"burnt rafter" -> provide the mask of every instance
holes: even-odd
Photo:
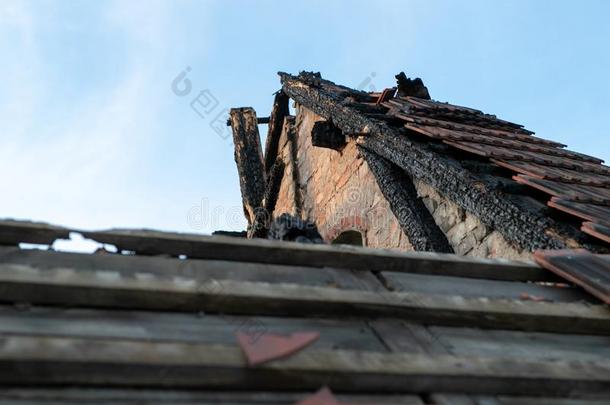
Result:
[[[253,238],[266,238],[272,221],[272,214],[275,208],[279,194],[282,179],[284,175],[285,168],[285,164],[281,158],[277,158],[267,176],[267,182],[262,207],[255,210],[255,217],[253,223],[248,232],[248,237]]]
[[[281,135],[285,117],[289,115],[289,98],[281,89],[275,94],[272,111],[268,123],[268,130],[265,147],[264,161],[266,174],[269,174],[275,162],[278,152],[279,142]]]
[[[539,248],[564,248],[575,241],[569,241],[558,232],[554,220],[542,214],[523,209],[512,201],[501,191],[487,186],[484,179],[462,167],[458,161],[449,156],[434,152],[427,143],[408,137],[397,128],[392,127],[383,121],[368,117],[354,108],[345,101],[349,98],[362,98],[363,93],[343,87],[322,79],[314,88],[298,77],[285,73],[279,73],[284,91],[288,96],[322,117],[330,120],[346,134],[366,134],[357,138],[357,142],[363,147],[394,163],[407,172],[410,177],[421,180],[434,187],[445,196],[463,208],[479,217],[484,224],[497,230],[508,240],[525,249],[531,250]]]
[[[396,217],[403,231],[408,237],[410,243],[415,250],[448,253],[454,252],[443,232],[436,224],[432,216],[418,196],[413,182],[400,168],[383,158],[360,146],[359,149],[376,179],[378,185]]]
[[[263,163],[262,151],[257,123],[257,119],[255,111],[250,107],[231,109],[230,115],[235,151],[234,155],[237,166],[240,183],[244,213],[250,226],[254,223],[257,209],[262,207],[266,186],[266,178]]]

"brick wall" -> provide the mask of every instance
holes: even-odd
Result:
[[[403,233],[377,185],[374,177],[353,143],[349,143],[341,152],[313,146],[311,142],[311,132],[314,122],[322,119],[305,108],[297,107],[296,129],[294,139],[283,132],[280,142],[280,152],[287,165],[274,214],[275,216],[287,212],[315,222],[323,238],[329,242],[336,238],[342,231],[357,230],[361,232],[365,246],[380,248],[396,248],[404,250],[412,250],[407,238]],[[298,187],[293,180],[295,169],[298,175]],[[296,161],[292,158],[296,154]]]
[[[358,153],[354,143],[350,143],[340,152],[330,149],[314,147],[311,142],[311,132],[314,122],[323,119],[303,107],[298,107],[294,135],[282,133],[279,152],[286,163],[286,169],[274,215],[286,212],[314,221],[324,239],[329,242],[345,230],[357,230],[361,232],[366,246],[378,248],[395,248],[403,250],[413,250],[381,192],[367,164]],[[488,228],[475,217],[441,195],[426,183],[415,181],[416,189],[438,225],[448,237],[449,242],[457,254],[484,257],[501,257],[513,259],[527,259],[530,255],[513,247],[498,232]]]

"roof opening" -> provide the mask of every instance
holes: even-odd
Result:
[[[348,230],[350,231],[345,231],[338,235],[331,243],[334,244],[352,245],[357,246],[363,246],[363,239],[362,235],[359,231],[353,230]]]

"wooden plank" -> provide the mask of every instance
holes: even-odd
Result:
[[[499,396],[497,397],[498,405],[539,405],[543,404],[548,405],[606,405],[610,403],[610,397],[604,395],[597,398],[568,398],[546,397],[542,398],[538,397],[517,397]],[[483,402],[479,402],[480,405],[488,405]]]
[[[191,387],[226,389],[276,389],[279,385],[284,390],[311,390],[327,384],[335,391],[408,393],[429,392],[463,392],[484,394],[561,395],[580,393],[607,393],[610,388],[610,361],[585,362],[560,360],[551,362],[519,361],[508,358],[460,357],[447,355],[411,354],[398,353],[386,354],[371,352],[335,350],[329,351],[304,350],[288,358],[249,368],[242,353],[237,347],[229,346],[177,343],[43,337],[15,335],[4,337],[0,342],[0,384],[41,385],[105,385],[122,386]]]
[[[326,267],[348,268],[356,270],[391,271],[504,280],[537,281],[552,280],[553,276],[532,263],[475,258],[428,252],[402,252],[349,246],[304,244],[267,240],[250,240],[217,236],[171,233],[142,230],[111,230],[96,232],[83,232],[84,237],[103,243],[113,244],[122,250],[134,251],[143,254],[156,254],[185,255],[190,258],[229,260],[249,262]]]
[[[386,286],[393,291],[425,293],[429,294],[452,295],[466,297],[486,297],[494,299],[529,299],[562,302],[599,302],[588,294],[577,288],[561,287],[532,283],[460,278],[461,277],[436,276],[391,272],[381,272],[380,276],[384,281]]]
[[[435,405],[607,405],[610,401],[610,397],[587,398],[583,397],[578,398],[538,397],[508,396],[469,396],[458,394],[434,394],[429,396]]]
[[[554,272],[563,278],[575,284],[580,286],[607,304],[610,304],[610,255],[595,255],[583,249],[577,250],[542,251],[536,251],[534,255],[535,259],[543,266]]]
[[[432,334],[426,326],[397,319],[377,319],[368,323],[375,331],[377,335],[390,351],[396,352],[419,353],[440,354],[445,354],[450,353],[449,349],[444,345],[438,337]]]
[[[71,268],[77,271],[86,271],[97,270],[109,272],[117,272],[121,277],[130,278],[146,277],[147,274],[151,274],[162,280],[172,280],[179,276],[201,281],[218,280],[246,281],[276,283],[289,283],[313,286],[322,286],[370,291],[384,291],[385,289],[374,275],[366,271],[354,271],[347,269],[321,268],[298,266],[289,266],[217,260],[199,260],[189,259],[183,260],[175,258],[111,254],[86,254],[44,251],[38,250],[26,250],[10,247],[0,248],[0,263],[8,263],[29,265],[41,268]]]
[[[527,332],[500,330],[486,330],[470,328],[431,326],[426,326],[410,323],[395,319],[380,319],[369,323],[379,337],[390,350],[397,352],[439,354],[449,354],[462,357],[478,356],[503,358],[509,354],[514,359],[549,361],[561,360],[568,361],[596,361],[602,359],[610,359],[610,337],[604,336],[596,336]]]
[[[17,245],[20,243],[43,244],[51,244],[58,239],[69,239],[70,229],[39,222],[21,221],[8,219],[0,220],[0,245]]]
[[[449,353],[460,356],[504,357],[508,352],[514,358],[519,358],[543,360],[595,360],[603,358],[610,359],[610,336],[599,336],[515,331],[501,330],[485,330],[470,328],[463,328],[436,326],[431,326],[427,328],[432,337],[434,342],[448,348]]]
[[[321,337],[310,346],[318,350],[360,350],[386,352],[387,350],[364,320],[352,319],[280,318],[276,317],[254,316],[213,315],[201,313],[179,313],[82,309],[70,309],[47,307],[33,307],[26,310],[12,306],[0,306],[0,336],[19,334],[34,336],[45,336],[133,340],[185,342],[211,344],[224,344],[235,341],[235,332],[240,331],[247,333],[255,339],[267,333],[289,334],[299,331],[318,331]]]
[[[435,393],[429,396],[434,405],[480,405],[479,401],[475,397],[462,394],[455,394],[457,393],[449,394],[440,393]],[[498,403],[494,397],[488,397],[489,402],[490,403],[486,405],[498,405]]]
[[[122,277],[119,272],[77,270],[70,268],[53,269],[14,264],[0,264],[0,299],[4,302],[26,302],[45,304],[179,311],[201,311],[234,314],[306,316],[318,315],[335,317],[359,315],[359,316],[386,317],[390,316],[445,325],[452,325],[589,334],[610,334],[610,312],[606,306],[568,303],[559,304],[542,302],[495,300],[409,293],[358,291],[306,286],[218,280],[199,281],[191,278],[179,277],[169,280],[149,274],[134,278]]]
[[[260,391],[240,392],[189,390],[128,389],[80,388],[4,388],[0,394],[0,401],[4,404],[78,404],[82,403],[100,405],[133,404],[178,405],[190,404],[205,405],[221,404],[226,405],[293,405],[311,395],[313,392],[299,392],[295,393],[287,392]],[[335,397],[344,404],[383,405],[424,405],[423,401],[417,395],[386,395],[348,394],[334,393]]]

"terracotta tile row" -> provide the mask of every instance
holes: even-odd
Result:
[[[599,163],[599,159],[553,146],[528,142],[522,138],[533,138],[522,134],[521,139],[495,135],[479,134],[475,134],[468,132],[437,127],[435,126],[424,126],[417,124],[406,123],[405,127],[440,140],[461,141],[474,142],[479,144],[494,145],[517,151],[521,150],[570,159],[597,164]]]
[[[573,170],[569,169],[546,166],[530,162],[505,160],[507,161],[491,159],[493,162],[501,166],[519,173],[538,178],[563,182],[597,186],[602,187],[606,187],[610,186],[610,176]]]
[[[563,198],[567,198],[573,201],[603,205],[610,205],[610,188],[597,187],[584,185],[564,183],[555,181],[540,179],[523,175],[517,175],[512,178],[520,184],[525,184],[556,197]]]
[[[606,226],[610,226],[610,207],[606,206],[577,202],[566,199],[552,197],[548,204],[549,206],[570,214],[587,221],[602,224]]]
[[[526,130],[520,125],[503,120],[475,109],[411,97],[396,97],[389,99],[380,97],[380,103],[390,110],[385,114],[401,120],[407,129],[429,137],[461,150],[490,159],[493,163],[515,172],[513,180],[548,194],[550,198],[549,206],[591,223],[584,223],[582,231],[607,243],[610,236],[608,229],[610,225],[610,167],[603,165],[601,159],[565,149],[563,144],[533,136],[533,132]]]

